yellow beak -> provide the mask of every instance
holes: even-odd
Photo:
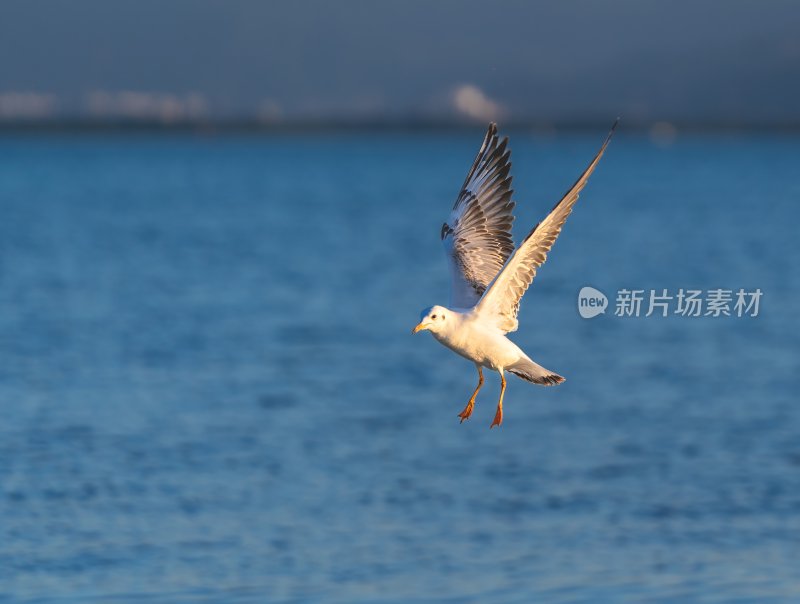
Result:
[[[419,331],[426,330],[428,329],[430,324],[421,322],[416,326],[414,327],[412,331],[412,335],[418,333]]]

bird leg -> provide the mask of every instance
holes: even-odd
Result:
[[[503,411],[502,407],[503,403],[503,398],[506,387],[506,382],[502,368],[499,372],[501,379],[501,388],[499,400],[497,407],[495,416],[493,421],[490,427],[490,429],[496,426],[500,426],[502,423],[503,415]]]
[[[462,412],[458,415],[461,419],[461,423],[470,417],[472,413],[476,397],[484,382],[483,374],[482,373],[482,369],[480,365],[476,365],[477,369],[478,369],[479,379],[478,385],[470,398],[468,403]]]

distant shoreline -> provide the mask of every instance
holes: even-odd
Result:
[[[481,129],[486,125],[482,122],[431,120],[351,120],[287,121],[267,123],[258,120],[236,119],[168,121],[154,120],[130,120],[63,119],[59,120],[0,120],[0,135],[19,133],[126,133],[131,132],[162,133],[225,134],[301,134],[353,132],[454,132]],[[666,123],[678,133],[775,133],[800,134],[800,122],[778,123],[696,122],[663,122],[626,120],[623,115],[623,129],[630,132],[650,133],[653,128]],[[509,131],[527,130],[535,134],[548,135],[602,130],[614,122],[611,117],[605,121],[593,120],[562,122],[500,121],[501,129]]]

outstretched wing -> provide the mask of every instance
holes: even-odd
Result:
[[[545,261],[548,253],[555,241],[581,192],[602,156],[617,126],[617,119],[599,151],[582,175],[543,221],[532,230],[510,258],[485,293],[477,305],[476,310],[481,314],[493,319],[498,328],[506,332],[516,331],[518,324],[517,317],[521,298],[532,282],[538,269]]]
[[[496,124],[492,123],[448,219],[442,226],[441,235],[449,262],[452,281],[450,307],[455,308],[470,308],[476,304],[492,280],[498,273],[514,249],[511,233],[514,203],[511,198],[510,152],[507,148],[508,139],[498,140]]]

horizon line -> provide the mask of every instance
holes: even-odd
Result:
[[[267,121],[251,118],[196,118],[173,120],[134,118],[82,118],[0,119],[0,133],[24,132],[130,132],[143,131],[212,133],[256,133],[366,131],[461,131],[485,127],[489,121],[497,121],[500,128],[508,130],[530,130],[541,134],[606,129],[616,116],[607,120],[596,118],[553,120],[519,119],[481,121],[455,118],[328,118]],[[671,129],[676,133],[684,132],[709,133],[739,132],[800,133],[800,121],[679,120],[659,119],[627,119],[623,116],[620,124],[629,132],[652,132],[654,128]]]

